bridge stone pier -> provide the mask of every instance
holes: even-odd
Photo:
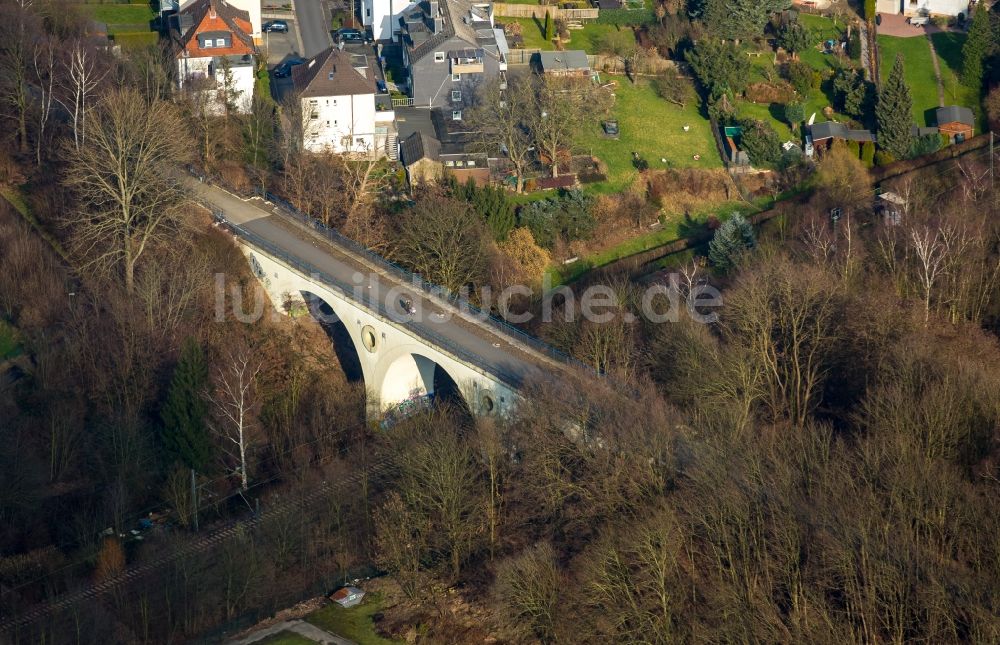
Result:
[[[389,412],[427,401],[435,392],[435,373],[442,369],[455,384],[468,410],[475,416],[507,416],[519,400],[517,385],[501,366],[492,370],[490,362],[469,351],[470,340],[460,344],[449,341],[437,332],[447,327],[452,338],[458,332],[454,327],[466,321],[454,321],[460,314],[454,313],[451,322],[440,322],[442,305],[429,312],[423,292],[372,279],[374,274],[355,274],[360,285],[337,285],[316,275],[310,275],[239,239],[241,248],[276,309],[283,313],[302,312],[309,306],[314,317],[323,317],[315,300],[325,303],[346,329],[359,360],[367,394],[369,419],[377,419]],[[417,309],[415,317],[395,312],[395,304],[403,298],[412,300]],[[499,354],[500,342],[489,342],[480,338],[478,343]]]

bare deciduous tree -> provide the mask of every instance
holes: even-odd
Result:
[[[487,236],[480,220],[472,215],[468,204],[440,194],[429,194],[418,201],[416,205],[403,220],[395,251],[397,257],[430,281],[455,291],[480,278],[485,270]]]
[[[185,127],[173,106],[158,99],[148,104],[137,91],[128,88],[113,91],[104,97],[99,106],[88,115],[88,138],[78,150],[70,150],[67,183],[78,192],[84,207],[69,222],[73,232],[73,243],[86,265],[121,271],[127,291],[133,289],[136,266],[153,241],[167,239],[171,230],[178,221],[180,206],[185,202],[185,192],[175,174],[179,166],[188,158],[190,146]]]
[[[585,112],[595,107],[589,102],[592,94],[590,81],[574,78],[543,77],[537,83],[535,99],[527,114],[530,129],[537,148],[549,161],[552,177],[557,177],[560,156],[569,152],[580,131],[580,124],[584,118]]]
[[[507,82],[507,89],[503,89],[499,79],[483,84],[476,98],[476,104],[469,112],[467,118],[478,139],[479,148],[491,154],[500,153],[506,157],[516,177],[516,190],[519,194],[523,189],[524,176],[530,163],[532,143],[528,122],[530,111],[534,101],[533,87],[530,80],[511,76]]]
[[[32,11],[33,0],[11,0],[0,14],[0,67],[3,71],[3,87],[5,103],[13,110],[15,116],[19,150],[25,154],[28,150],[28,137],[27,126],[30,103],[30,93],[28,85],[28,73],[31,57],[31,42],[35,30],[36,18]]]
[[[556,618],[560,602],[560,594],[563,581],[556,563],[556,554],[549,543],[545,542],[499,564],[493,591],[496,605],[502,608],[510,628],[538,638],[543,642],[552,642],[556,632]]]
[[[73,133],[74,146],[78,149],[86,139],[86,117],[91,107],[91,101],[94,93],[107,74],[107,70],[101,70],[98,66],[96,56],[78,39],[68,46],[68,60],[65,64],[65,71],[60,77],[63,93],[57,99],[70,116]]]
[[[258,403],[257,381],[263,363],[253,355],[251,348],[244,346],[226,352],[213,377],[214,391],[209,395],[214,407],[215,422],[213,429],[223,444],[223,451],[235,465],[234,471],[239,474],[242,490],[247,490],[249,474],[248,454],[257,442],[257,429],[256,410]]]
[[[56,43],[50,38],[43,38],[34,44],[32,60],[33,59],[34,80],[39,92],[37,111],[37,118],[38,130],[35,144],[36,150],[36,165],[41,165],[43,152],[48,146],[46,139],[46,128],[51,117],[54,93],[56,72]]]

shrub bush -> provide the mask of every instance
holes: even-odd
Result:
[[[771,82],[773,83],[762,82],[754,83],[748,86],[744,93],[745,98],[754,103],[761,103],[765,104],[776,103],[789,103],[795,99],[796,89],[790,83],[783,81]]]
[[[861,159],[868,168],[874,167],[875,149],[875,143],[868,141],[863,144],[861,150]]]
[[[890,164],[896,161],[895,157],[887,151],[883,150],[878,150],[874,156],[874,162],[876,166],[885,166]]]
[[[798,93],[804,95],[808,93],[813,88],[814,76],[814,71],[811,66],[801,61],[790,61],[784,68],[784,75]]]
[[[741,146],[747,153],[752,164],[756,166],[774,164],[780,159],[782,151],[779,137],[772,127],[767,122],[756,120],[748,120],[742,122]]]

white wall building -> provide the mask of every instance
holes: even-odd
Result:
[[[250,26],[248,14],[231,6],[224,0],[195,0],[171,18],[170,37],[177,68],[177,88],[186,92],[197,92],[218,112],[225,112],[227,101],[238,112],[249,112],[256,82],[254,75],[256,49],[248,33]]]
[[[361,0],[362,23],[367,27],[371,27],[374,39],[379,40],[397,40],[396,34],[400,31],[398,19],[401,14],[416,3],[409,0]]]
[[[293,68],[293,83],[302,105],[304,148],[314,152],[348,153],[377,156],[385,155],[394,117],[389,96],[377,103],[375,77],[367,56],[329,48],[306,63]]]
[[[909,16],[933,15],[956,16],[960,14],[970,16],[970,0],[878,0],[876,9],[879,13],[902,14]]]

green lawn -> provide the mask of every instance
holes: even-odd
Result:
[[[373,625],[372,616],[382,610],[382,600],[379,594],[369,593],[361,605],[347,609],[343,608],[336,604],[332,604],[317,611],[307,616],[305,620],[325,630],[353,641],[361,645],[396,645],[396,641],[383,638],[376,633]]]
[[[498,22],[505,24],[516,23],[520,24],[522,28],[522,32],[523,44],[518,48],[527,49],[555,50],[555,48],[552,42],[545,39],[544,34],[544,22],[534,18],[517,18],[504,17],[498,18]]]
[[[85,4],[81,6],[84,12],[94,20],[107,24],[109,33],[136,32],[149,31],[149,23],[156,15],[149,4]]]
[[[801,130],[796,134],[784,120],[783,104],[756,104],[743,100],[738,100],[739,116],[753,118],[767,122],[773,127],[783,141],[790,140],[801,141]],[[759,56],[751,58],[752,66],[751,82],[763,82],[780,77],[769,51]],[[811,90],[802,100],[806,121],[815,112],[819,121],[827,120],[822,111],[827,107],[832,107],[833,103],[822,90]],[[801,59],[820,71],[827,65],[828,56],[814,61],[802,54]],[[838,121],[848,121],[849,117],[835,113],[833,118]]]
[[[928,41],[924,37],[902,38],[879,35],[878,42],[881,53],[881,72],[883,81],[889,76],[897,54],[902,54],[905,78],[913,100],[913,117],[915,122],[923,127],[936,125],[934,112],[939,106],[936,80]],[[942,62],[942,72],[946,66]]]
[[[570,41],[567,45],[567,49],[582,49],[590,53],[598,53],[600,46],[602,40],[606,34],[617,31],[619,28],[614,25],[600,24],[595,22],[585,23],[582,29],[578,29],[570,30]],[[634,31],[624,26],[622,30],[634,36]]]
[[[604,266],[626,257],[663,246],[684,236],[680,228],[684,220],[684,215],[675,214],[667,218],[662,227],[655,231],[635,237],[603,251],[584,257],[570,265],[555,265],[549,268],[548,272],[551,277],[551,285],[556,286],[574,281],[590,270]],[[704,223],[709,215],[715,215],[722,221],[726,220],[735,212],[747,213],[756,211],[758,207],[743,203],[734,202],[716,206],[701,213],[695,213],[691,219],[697,223]]]
[[[261,645],[316,645],[316,642],[297,633],[290,631],[282,631],[263,640],[257,642]]]
[[[980,98],[974,90],[962,84],[960,80],[962,64],[962,49],[967,37],[965,33],[943,32],[931,35],[940,65],[946,103],[972,108],[981,121],[982,114]]]
[[[819,71],[834,67],[835,56],[828,54],[824,54],[822,48],[817,48],[817,44],[821,46],[826,40],[839,41],[846,29],[842,22],[810,14],[799,14],[799,20],[801,24],[808,28],[813,37],[810,43],[810,48],[799,54],[800,59]]]
[[[615,140],[604,137],[601,122],[606,116],[596,114],[581,126],[582,133],[578,148],[600,158],[608,167],[608,181],[600,185],[600,192],[619,192],[638,174],[632,163],[632,151],[637,152],[648,161],[650,168],[664,168],[661,159],[665,158],[671,167],[719,168],[722,164],[715,145],[709,122],[700,113],[697,98],[693,95],[684,108],[668,103],[657,95],[647,80],[641,79],[633,86],[626,77],[602,74],[602,81],[613,80],[617,82],[615,103],[611,110],[611,117],[619,121],[620,138]],[[683,125],[691,126],[688,132],[683,131]],[[692,158],[695,154],[700,155],[699,161]]]

